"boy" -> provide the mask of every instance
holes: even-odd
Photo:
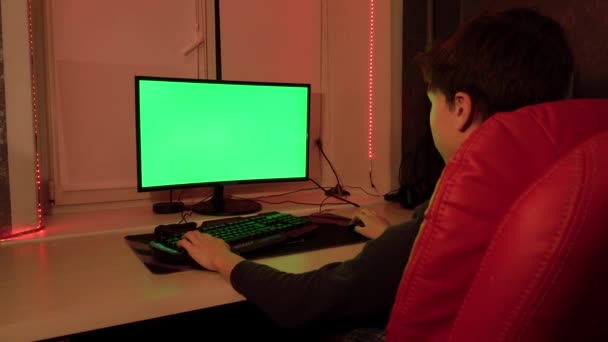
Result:
[[[527,105],[562,99],[567,95],[571,81],[573,66],[573,57],[561,26],[555,21],[531,9],[514,9],[492,15],[486,14],[473,19],[444,41],[417,57],[428,88],[428,96],[431,103],[430,122],[434,143],[445,161],[449,160],[464,140],[490,116],[497,112],[511,111]],[[354,216],[366,225],[356,231],[374,239],[368,241],[360,254],[351,260],[326,265],[319,269],[301,274],[290,274],[247,260],[230,252],[227,244],[206,234],[189,231],[179,243],[198,263],[210,270],[219,272],[235,289],[281,325],[291,327],[304,326],[313,322],[349,322],[350,326],[385,327],[401,277],[420,226],[427,202],[415,209],[412,220],[388,228],[385,220],[364,209]]]

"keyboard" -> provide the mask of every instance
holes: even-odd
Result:
[[[209,234],[227,242],[233,252],[242,255],[283,243],[291,239],[296,238],[313,231],[319,226],[308,217],[301,217],[281,212],[266,212],[254,216],[229,218],[205,221],[199,226],[194,222],[177,224],[159,225],[154,229],[154,238],[149,243],[152,254],[158,261],[173,264],[186,264],[194,262],[185,250],[177,246],[178,242],[186,232],[194,230]]]

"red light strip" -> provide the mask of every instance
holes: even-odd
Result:
[[[369,25],[369,44],[368,67],[368,159],[372,160],[374,156],[373,141],[373,131],[374,111],[373,105],[374,69],[375,46],[374,29],[374,0],[370,0]]]
[[[35,178],[37,193],[37,223],[36,228],[37,230],[43,227],[43,222],[42,220],[43,216],[41,198],[41,181],[40,158],[38,147],[39,119],[37,95],[37,79],[36,75],[35,52],[34,45],[35,47],[33,24],[32,0],[28,0],[28,19],[29,41],[30,59],[31,75],[32,99],[34,139],[35,139]]]
[[[38,149],[39,118],[37,100],[37,84],[36,69],[34,49],[35,44],[34,42],[33,21],[32,0],[28,0],[27,6],[28,12],[28,38],[30,58],[31,85],[32,101],[33,123],[34,138],[35,158],[35,182],[37,193],[37,209],[36,207],[37,222],[35,227],[18,227],[12,226],[10,235],[0,238],[0,241],[12,239],[43,230],[44,226],[43,221],[43,213],[41,199],[41,184],[40,157]]]

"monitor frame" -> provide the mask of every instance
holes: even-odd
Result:
[[[199,202],[190,208],[197,213],[213,215],[228,215],[254,212],[261,210],[261,205],[255,201],[234,199],[224,196],[224,187],[228,185],[251,184],[265,184],[283,182],[291,182],[308,181],[310,176],[310,135],[311,113],[311,84],[307,83],[274,82],[260,81],[226,80],[217,80],[193,78],[134,75],[135,91],[135,122],[137,177],[137,192],[149,192],[165,190],[173,190],[206,187],[214,187],[212,199]],[[142,167],[142,146],[141,109],[142,108],[140,86],[145,81],[172,82],[205,84],[254,86],[283,87],[298,87],[306,90],[306,138],[304,144],[305,169],[302,176],[278,178],[235,179],[216,181],[204,181],[188,183],[179,183],[144,186],[143,181],[145,171]],[[187,208],[181,203],[172,201],[172,193],[170,202],[156,203],[153,208],[155,212],[162,213],[178,212]]]

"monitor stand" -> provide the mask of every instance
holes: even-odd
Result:
[[[162,202],[153,204],[153,212],[159,214],[164,214],[177,213],[181,212],[185,210],[185,204],[180,201],[175,202],[173,201],[172,190],[170,190],[170,198],[169,202]]]
[[[223,185],[216,185],[214,188],[214,192],[212,197],[210,200],[202,201],[191,206],[192,211],[199,214],[216,216],[229,215],[235,215],[253,213],[261,210],[262,208],[261,204],[253,200],[245,199],[241,199],[225,198]]]

